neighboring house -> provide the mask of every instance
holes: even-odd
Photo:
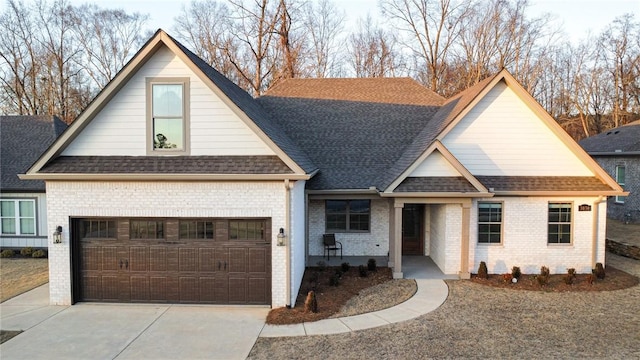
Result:
[[[45,188],[45,182],[41,180],[20,180],[17,174],[23,174],[68,126],[63,121],[54,116],[0,116],[0,214],[0,248],[19,248],[26,247],[47,248],[48,239]]]
[[[429,255],[444,273],[466,277],[484,260],[492,272],[506,272],[514,264],[531,273],[546,265],[554,272],[565,272],[568,266],[587,273],[596,262],[604,262],[606,197],[624,194],[621,188],[580,148],[505,70],[448,100],[408,79],[343,79],[285,80],[258,100],[254,99],[160,29],[22,178],[47,180],[49,234],[62,225],[62,243],[50,245],[50,295],[52,304],[68,304],[78,301],[155,302],[294,305],[308,258],[323,255],[322,234],[334,233],[344,246],[344,256],[388,256],[395,277],[402,277],[402,255]]]
[[[607,213],[609,218],[617,219],[623,221],[640,222],[640,119],[624,126],[618,127],[582,140],[580,144],[586,152],[594,158],[602,168],[624,188],[630,194],[627,196],[615,196],[608,199]]]

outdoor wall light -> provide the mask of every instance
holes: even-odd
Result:
[[[286,236],[283,228],[280,228],[277,237],[277,246],[285,246],[285,240]]]
[[[62,226],[57,226],[56,231],[53,232],[53,242],[57,244],[61,243],[62,241]]]

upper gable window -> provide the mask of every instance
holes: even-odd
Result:
[[[168,154],[189,154],[189,111],[189,78],[148,78],[147,83],[147,147],[149,155]]]

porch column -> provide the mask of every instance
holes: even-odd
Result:
[[[394,263],[393,266],[393,278],[403,278],[402,267],[402,210],[404,206],[404,202],[398,202],[397,199],[394,203],[394,240],[392,245],[394,249],[393,254]]]
[[[470,218],[470,203],[466,202],[462,204],[462,220],[461,243],[461,256],[460,260],[461,260],[459,276],[462,279],[470,279],[469,262],[469,240]]]

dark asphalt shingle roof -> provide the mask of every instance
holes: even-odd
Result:
[[[379,187],[381,177],[398,159],[410,141],[421,131],[438,109],[438,106],[393,104],[372,102],[300,98],[296,97],[279,97],[268,95],[257,99],[265,110],[270,112],[272,118],[300,148],[304,150],[321,171],[308,182],[307,188],[313,190],[336,189],[367,189],[372,186]]]
[[[67,127],[65,123],[55,116],[0,116],[0,158],[1,166],[0,171],[1,175],[0,190],[4,192],[17,191],[45,191],[45,183],[41,180],[20,180],[17,174],[24,174],[28,169]]]
[[[406,177],[394,191],[395,192],[479,192],[465,177]]]
[[[47,164],[41,171],[42,173],[89,174],[292,174],[292,170],[276,156],[60,156]]]
[[[488,190],[497,192],[504,191],[612,191],[611,187],[595,177],[567,176],[475,176]]]
[[[588,154],[597,155],[600,153],[611,153],[608,155],[625,155],[625,153],[640,153],[640,120],[609,130],[582,140],[579,143]]]

